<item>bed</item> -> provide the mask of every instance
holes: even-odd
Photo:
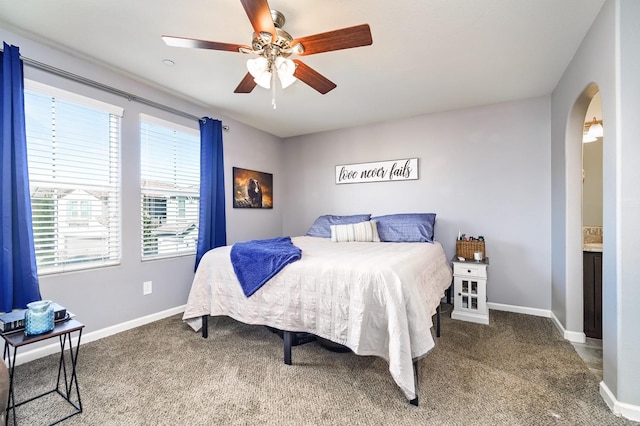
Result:
[[[374,242],[352,241],[340,244],[331,238],[305,235],[291,238],[291,242],[302,251],[301,259],[289,264],[248,298],[242,290],[230,260],[231,246],[220,247],[209,251],[202,258],[193,281],[183,318],[194,330],[199,331],[208,316],[228,316],[244,323],[263,325],[279,330],[308,333],[347,347],[356,354],[378,356],[388,361],[390,374],[408,400],[417,402],[416,361],[425,356],[435,345],[432,320],[446,289],[450,286],[452,275],[444,250],[438,242]]]

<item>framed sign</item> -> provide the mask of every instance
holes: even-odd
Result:
[[[273,188],[273,174],[233,167],[233,208],[265,208],[269,209],[273,208],[273,200],[272,196]]]
[[[411,158],[409,159],[391,160],[387,161],[340,165],[336,165],[335,174],[336,184],[374,182],[391,181],[418,180],[418,158]]]

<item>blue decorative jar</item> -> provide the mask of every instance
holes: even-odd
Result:
[[[39,335],[53,330],[54,326],[54,308],[51,300],[42,300],[33,302],[27,304],[27,310],[25,313],[25,333],[28,335]]]

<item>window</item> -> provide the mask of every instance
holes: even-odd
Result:
[[[198,131],[147,116],[141,116],[141,213],[142,235],[142,259],[148,259],[191,254],[195,254],[198,233],[200,161],[200,139]]]
[[[28,161],[36,261],[39,273],[44,274],[116,264],[120,261],[120,224],[119,153],[121,108],[33,82],[27,81],[25,85],[25,112]]]

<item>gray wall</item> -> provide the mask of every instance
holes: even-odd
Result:
[[[193,276],[194,256],[142,262],[140,252],[139,114],[143,113],[197,129],[198,122],[146,106],[30,67],[25,65],[25,77],[124,107],[122,123],[122,261],[120,265],[96,270],[41,276],[40,285],[43,298],[51,299],[69,308],[87,326],[86,331],[99,330],[185,305]],[[232,183],[231,168],[235,166],[274,173],[274,192],[276,197],[283,195],[281,175],[276,172],[283,168],[282,155],[283,143],[281,139],[224,117],[214,111],[165,93],[110,71],[103,67],[79,59],[4,30],[0,29],[0,38],[8,43],[19,46],[23,56],[152,100],[196,116],[208,116],[222,120],[231,129],[223,133],[225,160],[225,172],[227,223],[227,235],[229,244],[244,239],[273,237],[282,234],[282,208],[278,198],[274,210],[242,211],[232,208]],[[153,294],[143,296],[142,282],[149,280],[153,281]]]
[[[442,242],[449,257],[455,254],[455,240],[459,230],[468,235],[484,235],[490,260],[488,291],[489,302],[547,310],[551,309],[550,280],[550,97],[534,99],[431,115],[337,131],[285,139],[285,162],[287,166],[286,192],[289,196],[284,213],[284,234],[303,235],[318,215],[327,214],[371,213],[375,215],[404,212],[437,212],[436,238]],[[411,181],[335,185],[335,165],[406,158],[419,157],[419,180]]]
[[[581,147],[582,122],[589,102],[594,95],[592,83],[597,84],[602,97],[603,121],[605,125],[603,144],[603,220],[604,230],[603,277],[603,353],[604,379],[600,391],[624,405],[614,407],[614,411],[640,405],[640,356],[640,312],[635,305],[640,298],[640,287],[637,279],[640,274],[640,264],[637,260],[640,244],[638,239],[639,223],[640,176],[637,165],[640,154],[640,129],[636,114],[640,109],[640,57],[637,47],[640,41],[637,19],[640,14],[640,3],[635,0],[609,0],[605,4],[552,95],[552,255],[552,304],[554,313],[569,331],[582,332],[582,272],[580,215]],[[638,417],[638,407],[632,410]]]
[[[636,420],[640,420],[640,326],[640,312],[637,305],[640,300],[640,263],[638,257],[640,250],[640,241],[637,237],[640,233],[640,168],[638,164],[640,157],[640,123],[638,119],[640,108],[640,28],[637,21],[640,16],[640,3],[635,0],[621,0],[620,5],[620,47],[619,56],[620,60],[618,93],[620,126],[617,140],[618,144],[617,157],[619,161],[618,177],[619,205],[616,219],[620,227],[618,254],[616,258],[619,271],[618,280],[619,298],[615,300],[608,300],[608,306],[619,302],[616,329],[619,337],[617,366],[618,384],[614,391],[620,401],[630,403],[638,407],[636,413]]]

